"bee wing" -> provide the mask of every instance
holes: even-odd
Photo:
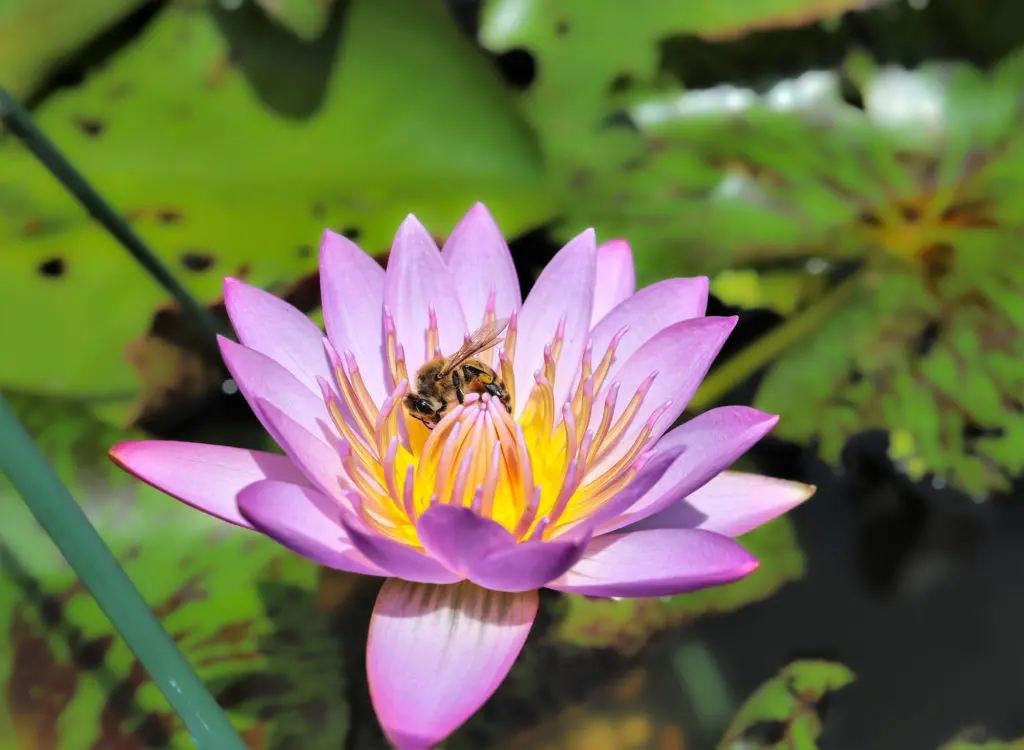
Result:
[[[490,323],[486,323],[470,335],[460,349],[447,358],[441,374],[446,375],[466,360],[483,351],[487,350],[500,343],[502,334],[509,322],[509,318],[503,318]]]

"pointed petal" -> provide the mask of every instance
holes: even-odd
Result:
[[[296,379],[288,370],[267,356],[222,337],[218,337],[222,356],[229,371],[252,409],[261,422],[278,444],[282,443],[280,437],[258,407],[258,401],[264,400],[291,416],[296,422],[309,431],[320,434],[320,424],[328,424],[333,432],[334,428],[322,396],[311,391]]]
[[[518,323],[518,338],[514,363],[514,372],[517,392],[516,417],[521,413],[534,382],[534,373],[543,368],[544,347],[551,343],[561,322],[565,321],[564,341],[558,362],[554,387],[556,411],[560,410],[576,378],[587,342],[593,305],[594,283],[596,268],[596,248],[594,231],[589,229],[572,240],[557,253],[538,278],[523,306]]]
[[[455,290],[455,279],[443,260],[431,236],[415,217],[410,214],[399,228],[390,256],[386,275],[385,304],[394,317],[398,340],[404,346],[408,371],[412,374],[429,358],[426,351],[429,311],[432,307],[437,317],[441,351],[448,355],[461,346],[468,331],[464,315]]]
[[[620,389],[615,414],[617,419],[645,379],[656,373],[653,383],[639,410],[625,431],[615,450],[590,469],[596,477],[630,447],[655,411],[667,406],[653,424],[652,438],[657,439],[678,418],[699,386],[736,322],[736,317],[703,317],[676,323],[663,330],[642,346],[619,370],[609,377],[609,383],[620,383]],[[591,420],[600,419],[600,409],[595,409]],[[602,404],[606,387],[596,401]]]
[[[560,579],[547,587],[563,592],[605,597],[625,597],[632,598],[670,596],[737,580],[756,570],[758,562],[752,555],[732,539],[711,532],[691,529],[656,529],[605,535],[594,539],[581,561]]]
[[[500,685],[521,651],[536,616],[538,599],[536,591],[514,594],[488,591],[470,583],[445,586],[434,586],[390,580],[383,585],[370,624],[367,657],[367,673],[372,701],[380,722],[391,743],[403,750],[418,750],[434,747],[475,713]]]
[[[324,231],[320,252],[320,276],[323,316],[328,336],[337,352],[352,351],[368,390],[378,407],[387,396],[387,382],[385,378],[385,355],[382,318],[385,280],[385,272],[375,260],[346,238],[331,231]],[[327,382],[333,382],[332,377],[326,377]]]
[[[636,279],[632,251],[626,240],[616,239],[602,244],[597,251],[596,279],[591,328],[612,309],[636,292]]]
[[[333,383],[329,362],[323,347],[323,331],[304,314],[283,300],[265,291],[233,278],[226,278],[224,284],[224,301],[228,314],[242,344],[250,349],[265,355],[282,366],[300,382],[316,394],[321,393],[316,379],[319,375]]]
[[[469,330],[474,330],[482,325],[489,298],[493,292],[495,311],[498,318],[506,317],[521,307],[522,299],[516,270],[505,239],[490,213],[482,203],[476,203],[456,226],[442,249],[442,257],[451,272]]]
[[[812,496],[816,488],[810,485],[748,473],[726,471],[718,475],[682,500],[678,500],[659,511],[628,527],[627,531],[658,528],[698,528],[731,537],[740,536],[792,509]]]
[[[440,562],[421,551],[401,542],[384,537],[368,527],[350,513],[342,513],[341,522],[353,546],[369,560],[392,576],[411,582],[437,584],[449,584],[461,581],[463,577],[449,570]]]
[[[327,432],[326,426],[317,427],[317,433],[311,432],[292,418],[285,412],[263,399],[257,399],[257,405],[265,420],[273,429],[272,433],[277,435],[278,443],[307,478],[308,482],[317,487],[328,496],[337,500],[345,497],[344,488],[349,485],[342,457],[350,450],[345,442]]]
[[[644,344],[659,332],[676,323],[704,316],[708,297],[708,279],[704,277],[666,279],[644,288],[614,308],[598,322],[591,334],[592,360],[596,366],[605,355],[612,340],[624,328],[629,328],[618,341],[615,351],[615,363],[622,365]]]
[[[497,591],[520,592],[539,588],[563,574],[580,559],[590,539],[589,530],[580,530],[553,541],[529,541],[517,544],[511,533],[492,520],[481,517],[468,508],[460,506],[438,505],[430,508],[421,516],[417,528],[420,539],[427,551],[446,565],[481,586]]]
[[[238,510],[237,497],[242,488],[268,478],[300,485],[309,484],[301,471],[285,456],[259,451],[216,445],[170,441],[146,440],[120,442],[110,449],[110,457],[119,466],[150,485],[192,507],[238,526],[253,528]]]
[[[279,481],[265,480],[247,486],[238,495],[238,508],[256,529],[288,549],[318,564],[353,573],[381,576],[387,575],[355,550],[338,520],[341,511],[336,501],[311,488]]]
[[[778,417],[749,407],[732,406],[716,408],[703,413],[668,433],[660,440],[655,450],[671,452],[679,457],[661,479],[628,508],[623,508],[620,517],[601,527],[600,534],[633,524],[676,503],[695,491],[732,464],[771,430],[778,421]]]

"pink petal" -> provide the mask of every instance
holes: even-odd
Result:
[[[170,441],[145,440],[120,442],[110,449],[112,461],[152,486],[190,506],[238,526],[253,528],[237,508],[237,495],[245,487],[261,480],[270,479],[302,485],[309,483],[299,469],[285,456],[259,451],[216,445]]]
[[[267,356],[222,337],[218,337],[223,359],[233,378],[255,414],[278,444],[282,444],[281,438],[259,409],[258,403],[261,399],[275,406],[307,430],[321,435],[321,424],[328,424],[334,429],[323,398],[308,389],[285,368]]]
[[[328,496],[337,499],[345,497],[343,490],[348,485],[347,474],[341,457],[350,450],[344,441],[328,433],[326,427],[314,427],[318,430],[316,435],[294,420],[285,412],[263,399],[257,399],[257,406],[275,435],[281,448],[286,452],[296,466],[302,470],[309,482],[317,487]]]
[[[387,575],[355,550],[338,521],[341,512],[337,502],[311,488],[279,481],[263,480],[244,488],[238,495],[238,506],[242,514],[251,522],[253,527],[288,549],[318,564],[353,573],[382,576]]]
[[[738,580],[756,569],[759,561],[732,539],[707,531],[691,529],[655,529],[606,535],[594,539],[581,561],[560,579],[547,587],[560,591],[594,596],[635,598],[669,596]]]
[[[601,361],[614,337],[627,327],[626,332],[621,335],[615,350],[615,364],[625,363],[638,349],[655,335],[672,324],[704,316],[708,297],[708,279],[704,277],[692,278],[673,278],[664,280],[644,288],[613,309],[599,321],[591,333],[590,342],[594,367]]]
[[[460,506],[438,505],[430,508],[421,516],[417,528],[418,534],[427,551],[446,565],[479,585],[492,590],[515,592],[537,589],[561,575],[580,559],[590,539],[589,530],[572,533],[553,541],[529,541],[517,544],[511,533],[493,520],[481,517],[468,508]]]
[[[708,317],[688,320],[667,327],[644,344],[619,370],[609,377],[609,383],[619,383],[620,387],[615,413],[616,417],[624,411],[629,401],[646,379],[656,372],[653,383],[634,419],[626,429],[616,448],[594,466],[589,473],[597,476],[630,447],[655,411],[662,409],[660,416],[654,421],[652,436],[656,439],[678,418],[699,386],[736,322],[736,317]],[[601,409],[595,407],[592,421],[600,419]],[[607,386],[598,397],[597,404],[602,405]]]
[[[612,309],[633,294],[636,290],[636,276],[631,248],[625,240],[617,239],[606,242],[597,248],[596,280],[593,310],[591,324],[591,328]]]
[[[489,300],[493,294],[495,312],[498,318],[507,317],[521,307],[522,299],[516,270],[505,239],[490,213],[482,203],[476,203],[456,226],[442,249],[442,257],[451,272],[468,326],[473,331],[482,324]]]
[[[746,406],[717,407],[701,414],[668,433],[658,443],[656,451],[668,451],[679,457],[661,479],[615,520],[602,527],[600,534],[630,525],[666,508],[692,493],[731,465],[771,430],[778,421],[778,417]]]
[[[797,482],[776,479],[755,474],[725,471],[683,499],[675,501],[663,509],[630,526],[627,531],[660,528],[692,528],[703,529],[731,537],[737,537],[787,512],[809,498],[815,491],[815,487]]]
[[[445,264],[431,236],[415,217],[411,215],[400,226],[389,258],[385,288],[385,304],[394,317],[398,340],[404,347],[408,372],[413,375],[428,358],[426,348],[430,308],[437,316],[441,352],[445,354],[453,353],[462,345],[468,332],[464,315],[457,295],[454,276]]]
[[[385,280],[385,272],[376,261],[347,239],[331,231],[324,231],[320,252],[320,276],[323,316],[328,336],[339,354],[349,350],[355,358],[368,391],[378,407],[388,395],[388,384],[385,378],[385,355],[382,316]],[[332,377],[326,377],[327,382],[334,382]]]
[[[323,347],[323,331],[304,314],[283,300],[267,292],[232,278],[226,278],[224,284],[224,300],[228,314],[242,344],[250,349],[265,355],[282,366],[299,381],[316,394],[321,393],[316,378],[320,376],[333,383],[329,362]]]
[[[342,513],[341,523],[353,546],[369,560],[392,576],[411,582],[433,584],[450,584],[463,580],[463,577],[447,569],[443,564],[419,550],[399,541],[382,536],[350,513]]]
[[[420,750],[434,747],[475,713],[500,685],[518,656],[532,626],[539,605],[536,591],[514,594],[488,591],[470,583],[445,586],[433,586],[388,580],[381,589],[370,624],[367,657],[367,673],[372,701],[380,722],[391,743],[401,750]]]
[[[545,346],[551,343],[561,322],[565,324],[564,342],[557,366],[554,388],[556,411],[560,409],[577,377],[582,355],[587,343],[593,305],[594,283],[596,268],[596,248],[594,231],[589,229],[572,240],[557,253],[538,278],[523,306],[518,323],[518,336],[514,364],[515,387],[517,394],[515,408],[517,416],[522,412],[534,382],[534,373],[543,368]]]

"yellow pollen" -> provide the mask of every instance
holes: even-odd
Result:
[[[559,324],[517,418],[489,395],[469,394],[430,430],[406,413],[401,401],[411,386],[391,314],[385,310],[384,328],[387,371],[393,383],[390,395],[378,404],[371,398],[351,352],[337,353],[326,343],[336,383],[320,382],[327,409],[346,445],[339,486],[360,496],[357,514],[379,534],[420,548],[415,522],[435,503],[468,507],[508,529],[518,540],[550,539],[585,520],[632,481],[649,450],[655,422],[666,406],[659,408],[638,431],[631,428],[657,373],[652,373],[635,393],[620,394],[618,382],[607,383],[624,329],[615,336],[595,370],[589,349],[581,362],[562,363],[565,324]],[[483,354],[499,371],[514,405],[516,397],[513,369],[517,337],[517,317],[513,313],[501,349]],[[566,402],[556,405],[554,387],[560,368],[576,369],[574,385]],[[437,318],[431,309],[424,340],[427,355],[438,350]],[[484,320],[494,320],[493,300],[489,301]]]

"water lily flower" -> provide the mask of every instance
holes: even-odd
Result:
[[[736,318],[706,317],[707,278],[672,278],[637,291],[631,249],[621,240],[597,246],[593,229],[581,233],[552,258],[524,302],[508,247],[486,207],[477,204],[459,223],[441,249],[412,215],[398,229],[386,271],[345,237],[326,231],[319,254],[325,335],[308,317],[267,292],[229,278],[225,285],[225,305],[241,343],[221,339],[223,357],[240,391],[285,454],[170,441],[137,441],[118,444],[110,453],[119,465],[160,490],[201,511],[267,536],[322,566],[385,578],[372,616],[367,653],[368,682],[377,715],[390,741],[405,750],[432,747],[469,718],[500,685],[522,648],[538,610],[538,588],[602,597],[662,597],[733,581],[752,573],[759,563],[733,538],[790,509],[813,492],[805,485],[724,470],[772,428],[778,418],[747,407],[717,407],[671,430],[734,326]],[[430,429],[408,415],[402,403],[424,361],[456,351],[475,328],[508,317],[503,342],[478,356],[498,374],[511,395],[511,410],[489,394],[469,393]]]

